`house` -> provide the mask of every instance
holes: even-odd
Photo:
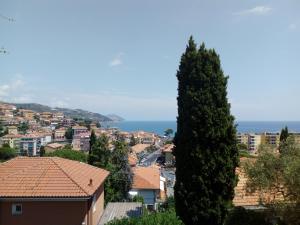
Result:
[[[157,139],[154,133],[146,132],[142,131],[138,131],[133,133],[132,134],[134,138],[137,142],[138,143],[144,144],[148,144],[151,145],[156,143]]]
[[[46,153],[50,153],[63,148],[65,146],[64,144],[56,143],[49,143],[51,144],[47,144],[45,147],[45,151]]]
[[[158,204],[164,200],[165,196],[165,178],[161,177],[159,168],[155,167],[134,167],[133,170],[133,179],[132,188],[129,192],[129,194],[132,198],[137,195],[143,197],[145,206],[150,210],[155,210],[158,208]]]
[[[56,157],[18,157],[0,164],[0,225],[97,225],[103,212],[104,204],[104,182],[109,173],[108,171],[88,165],[84,163]]]
[[[165,164],[168,165],[172,165],[174,161],[173,151],[174,145],[175,144],[166,144],[164,147],[163,145],[162,152],[165,157]]]
[[[18,134],[18,130],[16,126],[8,126],[7,128],[8,134],[18,135],[16,134]]]

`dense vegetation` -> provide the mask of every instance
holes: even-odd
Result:
[[[63,149],[57,150],[51,153],[46,153],[45,156],[53,157],[55,156],[72,160],[74,160],[82,162],[87,162],[87,154],[84,153],[84,152],[72,150],[72,149],[65,148]]]
[[[122,201],[128,199],[128,191],[130,190],[132,182],[132,172],[128,161],[128,157],[129,147],[124,142],[120,141],[115,141],[113,151],[109,147],[109,142],[107,137],[103,135],[96,139],[92,144],[90,153],[88,159],[88,163],[90,164],[110,171],[110,174],[105,183],[105,202]]]
[[[238,164],[238,152],[236,138],[236,130],[234,124],[234,119],[230,112],[230,106],[227,99],[227,77],[225,77],[221,68],[219,57],[215,51],[206,49],[203,43],[198,50],[194,41],[191,36],[185,52],[182,56],[177,76],[178,80],[178,107],[177,130],[174,141],[176,147],[174,151],[176,158],[176,175],[175,194],[176,212],[185,224],[194,225],[192,224],[215,225],[223,224],[227,214],[227,209],[234,195],[235,177],[235,169]]]
[[[0,162],[6,161],[17,156],[16,150],[9,147],[9,145],[5,145],[7,144],[3,145],[0,149]]]
[[[288,137],[286,140],[282,139],[284,143],[281,147],[281,153],[279,154],[273,149],[267,146],[262,146],[256,161],[254,162],[248,162],[244,167],[249,180],[247,185],[250,192],[259,191],[262,197],[261,202],[278,216],[282,217],[284,224],[290,225],[300,224],[300,169],[300,146],[294,143],[293,137]],[[279,194],[282,198],[276,198],[274,197]],[[267,192],[267,196],[263,194]]]
[[[107,225],[184,225],[176,216],[176,214],[174,210],[173,211],[161,212],[143,215],[142,217],[138,218],[128,218],[119,220],[115,220],[111,222],[107,223]]]

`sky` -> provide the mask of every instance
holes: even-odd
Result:
[[[103,114],[115,113],[129,120],[176,120],[177,112],[177,81],[176,74],[181,56],[185,49],[188,40],[191,34],[198,44],[204,42],[206,47],[215,49],[220,56],[224,73],[229,76],[228,87],[228,98],[231,104],[231,111],[237,120],[260,121],[300,121],[300,115],[300,4],[300,0],[243,0],[67,0],[0,0],[0,100],[10,102],[34,102],[56,107],[80,108]],[[3,55],[4,50],[9,53]]]

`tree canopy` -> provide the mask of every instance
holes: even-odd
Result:
[[[238,153],[236,137],[236,131],[233,117],[230,113],[230,105],[227,98],[227,81],[228,77],[224,76],[220,63],[220,59],[215,50],[206,49],[204,43],[198,49],[192,37],[191,36],[185,52],[182,56],[177,74],[178,82],[178,105],[177,132],[174,139],[175,147],[174,152],[176,159],[176,169],[175,198],[176,212],[185,224],[222,225],[227,214],[227,209],[233,199],[235,182],[235,169],[238,164]]]
[[[15,149],[8,147],[10,146],[6,144],[4,145],[0,148],[0,162],[5,161],[6,161],[17,156],[17,153]]]
[[[72,160],[74,160],[87,163],[87,155],[83,152],[70,149],[63,148],[65,149],[60,149],[55,151],[51,153],[46,153],[45,156],[53,157],[55,156]]]
[[[105,202],[122,201],[127,199],[129,190],[130,190],[132,182],[132,173],[131,168],[128,161],[128,157],[129,147],[122,141],[117,141],[113,143],[114,148],[110,151],[108,138],[104,135],[103,135],[96,139],[95,143],[91,149],[91,153],[88,160],[89,164],[102,168],[106,169],[111,172],[105,183]]]
[[[294,220],[300,221],[300,214],[299,216],[300,205],[300,145],[296,144],[292,137],[286,139],[286,144],[282,146],[282,150],[280,154],[273,149],[267,146],[262,146],[260,150],[257,159],[254,163],[249,162],[245,164],[244,168],[248,178],[248,182],[247,184],[249,192],[259,191],[262,197],[261,201],[264,205],[277,209],[281,216],[285,215],[286,224],[296,224]],[[282,198],[276,198],[279,194]],[[264,197],[266,192],[267,198]]]

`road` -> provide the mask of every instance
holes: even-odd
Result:
[[[162,151],[159,150],[155,151],[149,154],[144,156],[140,163],[141,166],[149,166],[155,163],[157,159],[161,154],[161,152]]]

